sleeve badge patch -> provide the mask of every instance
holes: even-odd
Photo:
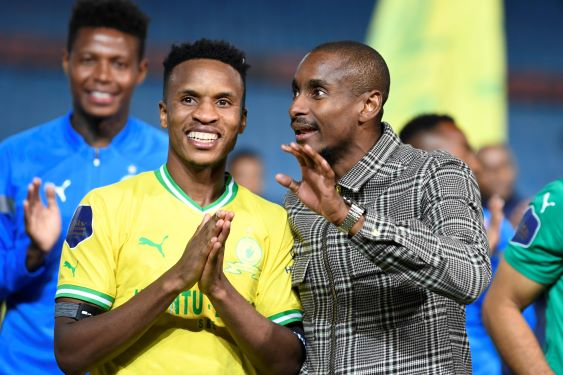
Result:
[[[526,248],[530,246],[534,240],[541,226],[541,222],[539,218],[535,212],[534,206],[530,206],[526,211],[516,230],[516,232],[510,243]]]
[[[71,249],[75,248],[81,242],[90,237],[93,233],[93,226],[92,228],[93,217],[92,208],[89,206],[78,206],[75,212],[71,221],[67,235],[65,240]]]

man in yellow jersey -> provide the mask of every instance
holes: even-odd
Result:
[[[174,373],[207,374],[297,373],[304,359],[301,307],[291,288],[290,274],[292,239],[285,210],[259,197],[235,182],[225,171],[226,159],[246,125],[245,90],[246,63],[244,53],[224,42],[201,40],[194,43],[174,46],[164,62],[164,97],[160,105],[161,125],[169,130],[170,142],[167,164],[158,169],[91,192],[84,198],[74,214],[63,249],[60,268],[56,304],[55,350],[58,363],[65,372],[148,374]]]

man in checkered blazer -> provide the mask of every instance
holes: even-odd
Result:
[[[296,158],[301,168],[302,180],[298,182],[283,174],[276,175],[277,181],[290,190],[285,201],[295,239],[295,257],[292,272],[293,285],[298,289],[304,310],[304,323],[307,341],[307,360],[301,372],[315,374],[471,374],[471,360],[465,326],[465,305],[476,299],[489,283],[491,271],[478,187],[470,170],[464,163],[444,152],[425,152],[402,144],[388,123],[382,122],[383,107],[389,92],[389,73],[385,61],[374,49],[356,42],[335,42],[320,45],[307,54],[298,66],[293,83],[294,98],[289,111],[297,141],[281,148]]]

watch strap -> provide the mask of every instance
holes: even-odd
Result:
[[[350,208],[347,215],[341,224],[337,226],[337,229],[342,232],[348,234],[351,230],[354,225],[360,220],[361,216],[365,213],[365,209],[361,207],[352,201],[348,198],[344,198],[345,202],[349,204]]]

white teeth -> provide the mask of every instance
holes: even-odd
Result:
[[[92,96],[98,99],[109,99],[111,98],[111,94],[104,92],[94,91],[90,93]]]
[[[198,141],[211,142],[217,139],[218,135],[214,133],[199,132],[191,131],[193,132],[189,132],[188,137],[190,139],[196,140]]]

